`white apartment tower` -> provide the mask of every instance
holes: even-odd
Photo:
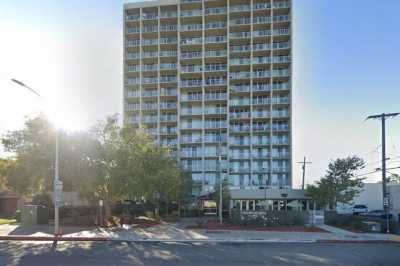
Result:
[[[291,66],[291,0],[160,0],[124,4],[124,123],[144,125],[160,144],[170,146],[176,153],[183,168],[190,173],[194,182],[193,194],[200,195],[214,190],[214,186],[220,177],[228,178],[231,189],[284,188],[292,188],[292,166],[291,120],[292,99]]]

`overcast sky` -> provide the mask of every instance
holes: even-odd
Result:
[[[293,112],[294,156],[293,175],[295,188],[301,183],[301,168],[296,162],[305,156],[314,163],[308,167],[307,178],[308,183],[321,178],[330,159],[354,154],[362,156],[368,163],[365,173],[379,167],[380,154],[380,121],[363,121],[367,115],[385,112],[400,112],[400,22],[398,16],[400,1],[394,0],[379,1],[365,0],[294,0],[294,57]],[[72,0],[66,1],[0,0],[0,133],[21,127],[25,117],[43,110],[62,127],[70,129],[82,129],[111,114],[122,111],[122,6],[124,1],[114,0]],[[388,120],[388,147],[389,167],[400,166],[400,118]],[[10,78],[20,79],[41,93],[45,99],[40,100],[10,82]],[[371,182],[379,180],[379,175],[366,175]]]

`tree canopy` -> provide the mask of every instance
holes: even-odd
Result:
[[[174,201],[182,198],[187,191],[188,177],[180,170],[177,160],[170,155],[170,150],[156,144],[152,137],[147,134],[143,128],[123,127],[119,126],[117,116],[111,116],[100,122],[89,130],[75,133],[61,132],[59,139],[60,145],[60,177],[64,184],[64,190],[73,190],[78,191],[88,199],[102,199],[109,203],[114,200],[131,199],[153,201],[158,194],[163,201]],[[6,151],[10,152],[13,156],[5,160],[0,161],[0,179],[11,190],[27,195],[38,194],[52,189],[52,184],[54,172],[55,138],[55,129],[43,115],[27,120],[23,129],[10,132],[3,136],[2,143]]]
[[[307,195],[311,196],[317,203],[319,207],[329,206],[329,208],[335,209],[338,202],[343,203],[350,203],[360,192],[360,190],[363,186],[363,182],[364,178],[356,176],[356,172],[361,169],[364,168],[365,164],[364,160],[356,156],[333,160],[329,164],[325,176],[315,183],[315,184],[307,186]]]

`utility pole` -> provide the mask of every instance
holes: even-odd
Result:
[[[306,164],[312,164],[312,162],[310,162],[306,161],[306,157],[303,158],[305,159],[301,162],[296,162],[302,164],[303,164],[302,167],[302,190],[304,190],[305,182],[305,176],[306,168]]]
[[[399,115],[400,115],[400,113],[381,113],[383,114],[376,115],[372,115],[367,117],[366,120],[373,119],[379,119],[381,120],[382,132],[382,182],[383,202],[383,206],[386,217],[387,222],[386,233],[389,233],[389,199],[387,191],[386,178],[386,122],[385,124],[386,118],[388,118],[395,117]]]

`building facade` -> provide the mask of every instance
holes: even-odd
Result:
[[[190,173],[194,182],[193,193],[199,195],[213,191],[220,177],[227,178],[232,189],[256,189],[261,187],[286,189],[292,186],[291,108],[292,104],[291,89],[291,1],[283,0],[161,0],[124,4],[124,122],[128,124],[144,125],[160,145],[170,146],[176,153],[183,168]]]

